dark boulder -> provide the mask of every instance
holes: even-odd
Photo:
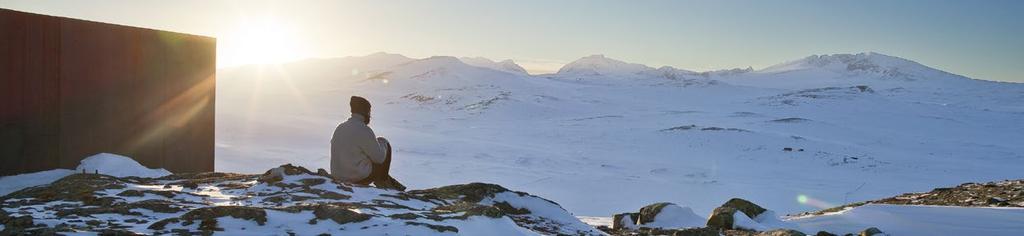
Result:
[[[886,235],[886,234],[877,228],[873,227],[871,227],[864,230],[859,233],[860,236],[871,236],[882,235]]]
[[[638,218],[640,213],[632,212],[634,213],[623,213],[617,214],[613,216],[613,224],[612,229],[616,230],[620,230],[625,229],[628,227],[635,227]]]
[[[761,236],[806,236],[806,234],[802,233],[802,232],[790,229],[777,229],[773,230],[761,232],[756,235]]]
[[[721,229],[733,229],[734,220],[733,216],[737,210],[736,208],[724,206],[720,206],[722,207],[715,208],[712,213],[708,220],[706,225],[710,228]]]
[[[707,224],[708,227],[720,229],[733,229],[734,220],[733,215],[738,211],[742,212],[750,218],[753,219],[767,210],[749,201],[739,198],[734,198],[729,200],[721,206],[713,210],[711,217],[709,217]]]
[[[430,199],[442,199],[449,200],[456,199],[468,202],[477,203],[485,198],[492,197],[497,193],[505,192],[509,192],[509,190],[499,185],[483,183],[471,183],[469,184],[453,185],[436,188],[408,191],[409,194],[423,198]]]
[[[738,198],[733,198],[728,201],[721,206],[726,207],[731,207],[736,209],[742,212],[746,215],[752,219],[766,211],[766,209],[759,206],[751,202],[744,199]]]
[[[317,219],[329,219],[339,224],[342,224],[365,221],[370,219],[372,217],[370,215],[359,213],[342,206],[338,206],[325,204],[321,204],[316,207],[313,212]]]
[[[667,206],[672,205],[672,203],[664,202],[660,202],[662,203],[657,203],[651,204],[641,208],[639,214],[639,218],[637,219],[638,225],[642,225],[648,223],[653,222],[656,216],[660,213],[663,208]]]
[[[824,231],[820,231],[816,233],[815,236],[839,236],[835,234],[834,234]]]

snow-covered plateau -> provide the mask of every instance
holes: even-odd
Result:
[[[757,70],[751,68],[700,72],[624,62],[601,55],[584,57],[551,74],[530,75],[513,61],[440,56],[415,59],[396,54],[378,53],[359,57],[305,60],[279,65],[254,65],[220,69],[217,76],[216,173],[170,174],[106,155],[103,162],[85,162],[76,170],[56,170],[0,178],[5,227],[62,227],[76,231],[136,232],[145,234],[213,230],[228,234],[449,234],[478,235],[654,233],[689,235],[753,235],[762,230],[785,236],[792,231],[872,234],[871,226],[891,235],[1024,235],[1024,183],[1013,181],[959,185],[1024,178],[1024,84],[977,80],[939,70],[902,58],[875,53],[816,55]],[[334,128],[349,116],[349,96],[364,96],[373,104],[371,127],[395,147],[391,174],[414,191],[401,192],[337,183],[312,170],[329,166],[329,142]],[[689,228],[683,231],[650,231],[650,227]],[[617,223],[627,231],[608,230]],[[971,191],[945,188],[958,185]]]
[[[356,95],[368,98],[373,105],[371,126],[378,135],[387,137],[396,149],[392,170],[397,179],[414,189],[475,182],[493,183],[551,199],[579,216],[604,216],[636,209],[653,202],[674,202],[702,215],[733,197],[748,199],[784,215],[964,183],[1024,178],[1024,84],[977,80],[934,69],[903,58],[873,53],[810,56],[758,70],[742,69],[697,72],[669,67],[656,68],[597,55],[584,57],[551,74],[528,75],[508,63],[479,58],[435,57],[415,59],[395,54],[380,53],[358,57],[305,60],[277,66],[247,66],[221,69],[217,77],[216,170],[222,172],[259,173],[287,162],[315,169],[329,166],[329,141],[335,127],[349,116],[348,97]]]

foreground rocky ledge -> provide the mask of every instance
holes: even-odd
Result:
[[[48,234],[64,232],[97,232],[105,234],[205,234],[217,232],[231,232],[261,235],[294,234],[303,235],[338,234],[381,235],[385,233],[403,235],[448,234],[458,233],[467,235],[536,233],[541,234],[599,235],[601,232],[581,222],[552,201],[492,184],[476,183],[402,192],[335,182],[322,170],[315,173],[301,167],[285,165],[261,175],[249,175],[221,173],[178,174],[157,178],[117,177],[95,174],[77,174],[65,177],[51,184],[24,189],[0,198],[0,222],[4,223],[0,235],[19,234]]]
[[[371,235],[422,235],[445,234],[480,235],[515,235],[532,234],[555,235],[803,235],[834,235],[839,232],[800,232],[789,222],[783,221],[770,210],[743,199],[730,199],[714,210],[708,218],[696,215],[688,208],[669,203],[655,203],[632,212],[614,215],[611,226],[595,227],[585,224],[554,202],[525,193],[509,190],[494,184],[474,183],[403,192],[336,182],[323,170],[313,172],[301,167],[284,165],[260,175],[221,173],[176,174],[157,178],[119,177],[97,174],[77,174],[68,176],[50,184],[20,190],[0,198],[0,235],[41,235],[80,232],[92,232],[107,235],[158,234],[196,234],[225,233],[259,235],[293,234],[297,235],[344,234]],[[970,183],[950,188],[939,188],[927,193],[911,193],[884,199],[848,205],[792,217],[809,217],[847,210],[868,204],[877,204],[1012,207],[1024,206],[1024,179],[979,184]],[[867,227],[844,230],[862,235],[884,235],[881,229]]]

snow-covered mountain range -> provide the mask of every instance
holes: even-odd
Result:
[[[389,137],[396,149],[393,173],[413,190],[469,182],[488,182],[544,196],[578,215],[606,215],[636,209],[650,202],[671,202],[692,207],[695,212],[709,212],[724,199],[742,197],[787,214],[961,183],[1023,178],[1024,153],[1024,84],[977,80],[938,70],[906,59],[875,53],[816,55],[757,70],[751,68],[701,72],[667,67],[656,68],[595,55],[573,61],[554,74],[531,75],[513,62],[477,58],[435,57],[415,59],[395,54],[380,53],[359,57],[305,60],[276,66],[246,66],[221,69],[218,74],[216,171],[258,173],[287,162],[313,169],[329,166],[328,142],[335,126],[349,116],[348,98],[354,95],[365,96],[374,104],[372,126],[378,135]]]

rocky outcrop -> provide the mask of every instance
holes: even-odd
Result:
[[[739,212],[745,215],[751,219],[754,219],[767,210],[749,201],[739,198],[734,198],[729,200],[718,208],[714,209],[707,223],[707,227],[722,229],[733,229],[736,222],[734,218],[735,213]]]
[[[714,235],[741,236],[772,236],[807,235],[797,230],[791,229],[796,227],[778,219],[773,212],[749,201],[737,197],[729,200],[714,210],[711,216],[706,220],[693,214],[690,209],[670,203],[656,203],[641,208],[639,212],[618,214],[613,217],[612,228],[598,227],[610,235]],[[698,218],[700,222],[693,222]]]
[[[323,169],[313,172],[299,166],[283,165],[259,175],[220,173],[195,173],[170,175],[158,178],[118,177],[96,174],[75,174],[49,184],[20,190],[0,198],[0,235],[44,235],[68,232],[89,232],[107,235],[206,234],[217,232],[260,234],[380,234],[384,232],[410,235],[455,233],[472,235],[493,232],[521,233],[526,232],[549,235],[599,235],[603,233],[614,235],[726,235],[730,236],[805,235],[779,220],[772,211],[747,200],[734,198],[717,207],[708,219],[695,215],[689,208],[665,202],[644,206],[637,211],[614,215],[611,229],[603,226],[596,229],[581,222],[556,203],[524,192],[513,191],[495,184],[472,183],[403,192],[337,182]],[[871,202],[895,204],[966,204],[970,206],[988,206],[1017,203],[1024,188],[1024,179],[980,184],[970,183],[951,188],[940,188],[927,193],[907,194]],[[858,235],[886,235],[878,228],[867,228]],[[829,232],[816,232],[817,236],[836,235]],[[483,228],[489,232],[473,231]]]
[[[886,234],[877,228],[873,227],[871,227],[864,230],[859,233],[859,236],[884,236],[888,234]]]
[[[819,215],[832,212],[836,212],[868,204],[922,205],[976,207],[1024,207],[1024,179],[1017,180],[1007,180],[984,183],[965,183],[957,186],[936,188],[928,192],[903,194],[893,197],[849,204],[812,212],[801,213],[795,216]]]
[[[641,208],[639,212],[638,217],[637,224],[642,225],[653,222],[655,218],[661,211],[661,210],[667,206],[674,205],[671,203],[663,202],[661,203],[657,203],[646,206]]]
[[[733,216],[738,210],[734,208],[730,207],[717,207],[712,212],[707,223],[707,227],[711,228],[722,229],[732,229],[734,224]]]
[[[21,234],[35,235],[68,232],[88,232],[119,235],[239,233],[260,235],[307,234],[381,234],[385,232],[403,235],[416,235],[446,233],[482,234],[474,231],[483,227],[494,232],[535,232],[539,234],[599,235],[601,232],[581,222],[554,202],[522,192],[512,191],[495,184],[475,183],[404,192],[348,184],[335,181],[324,171],[313,172],[299,166],[283,165],[259,175],[220,173],[177,174],[158,178],[118,177],[95,174],[74,174],[50,184],[21,190],[0,198],[0,209],[20,209],[16,212],[0,212],[0,221],[4,226],[0,235]]]
[[[621,213],[613,216],[613,222],[612,229],[621,230],[632,230],[637,229],[636,221],[639,219],[639,213]]]
[[[931,191],[923,193],[909,193],[889,198],[873,201],[872,203],[915,205],[932,205],[955,206],[986,207],[1024,207],[1024,180],[1006,180],[986,183],[966,183],[954,187],[940,188],[936,188]]]

